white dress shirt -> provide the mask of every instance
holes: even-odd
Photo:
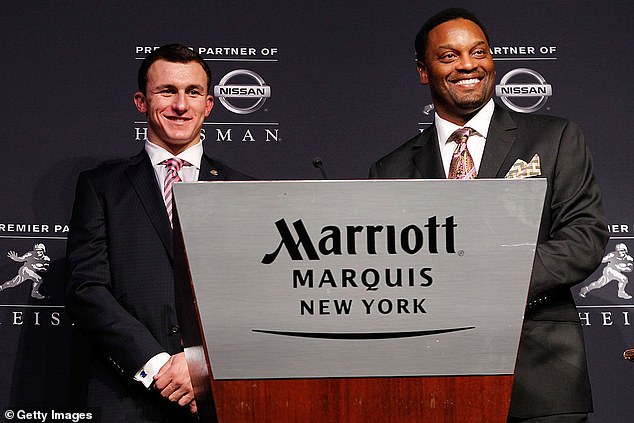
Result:
[[[157,181],[162,193],[163,191],[163,186],[166,174],[166,167],[160,163],[173,157],[176,157],[189,163],[193,166],[184,166],[178,173],[182,181],[190,182],[198,180],[203,152],[202,140],[190,147],[176,156],[163,148],[146,140],[144,146],[145,150],[149,157],[153,167]]]

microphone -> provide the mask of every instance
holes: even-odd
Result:
[[[327,180],[328,178],[325,172],[323,163],[320,157],[315,157],[314,159],[313,157],[312,163],[315,168],[318,168],[322,176],[322,179]]]

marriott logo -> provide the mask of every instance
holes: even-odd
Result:
[[[311,235],[302,219],[294,221],[291,229],[284,218],[274,222],[281,240],[275,250],[264,255],[261,262],[265,264],[272,264],[277,258],[282,249],[286,249],[292,260],[320,260],[321,256],[336,255],[355,255],[364,253],[369,255],[384,254],[395,254],[404,253],[410,255],[416,254],[423,250],[430,254],[438,254],[441,250],[450,254],[455,254],[455,230],[457,225],[454,221],[454,216],[445,217],[444,223],[438,223],[438,216],[432,216],[427,219],[427,223],[421,226],[414,224],[398,227],[394,225],[352,225],[344,226],[328,225],[321,228],[319,235]]]

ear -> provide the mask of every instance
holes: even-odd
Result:
[[[138,111],[143,114],[147,113],[147,111],[146,98],[144,94],[140,92],[136,92],[134,95],[133,100]]]
[[[209,116],[214,105],[214,100],[213,96],[209,95],[208,95],[206,100],[205,113],[205,118]]]
[[[429,84],[429,80],[426,67],[424,63],[421,61],[417,61],[417,68],[419,75],[419,80],[421,84],[425,85]]]

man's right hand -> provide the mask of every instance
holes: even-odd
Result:
[[[195,399],[187,364],[184,353],[181,352],[172,356],[154,377],[154,388],[165,398],[173,402],[177,402],[181,406],[185,406],[189,405],[190,410],[196,411]]]

